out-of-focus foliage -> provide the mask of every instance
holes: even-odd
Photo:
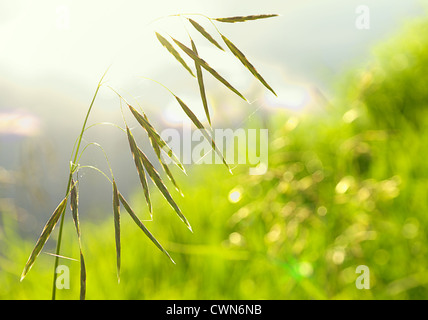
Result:
[[[367,71],[361,75],[361,89],[354,93],[355,100],[359,98],[365,105],[376,127],[384,129],[402,131],[408,127],[422,130],[426,127],[428,110],[428,94],[426,83],[428,68],[428,56],[427,51],[428,37],[424,36],[428,33],[428,23],[419,21],[416,26],[408,27],[402,31],[400,37],[392,39],[377,49],[377,59],[373,61]]]
[[[231,177],[222,165],[195,166],[179,182],[185,196],[178,203],[194,228],[193,235],[182,225],[159,193],[152,199],[158,203],[153,222],[145,223],[178,264],[174,265],[157,250],[128,217],[122,219],[122,273],[120,285],[116,280],[112,212],[106,212],[106,223],[82,222],[82,239],[88,270],[87,298],[136,299],[353,299],[425,299],[428,295],[427,221],[428,153],[427,106],[428,100],[428,22],[416,22],[403,33],[377,49],[376,58],[364,69],[352,71],[339,86],[337,99],[322,112],[275,116],[270,125],[269,167],[265,175],[251,177],[245,167]],[[19,283],[19,277],[31,246],[13,234],[13,226],[4,223],[0,233],[0,299],[50,298],[51,257],[43,254],[23,283]],[[59,298],[78,298],[79,262],[63,260],[71,269],[71,290],[59,290]],[[78,258],[78,248],[70,216],[64,238],[63,254]],[[371,289],[359,291],[355,285],[357,265],[369,266],[371,274]],[[144,198],[141,192],[132,199],[136,212],[145,212]],[[80,216],[91,215],[82,211]],[[2,209],[4,221],[7,213]]]

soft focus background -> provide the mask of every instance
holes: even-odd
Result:
[[[261,86],[231,54],[219,52],[188,26],[202,56],[252,101],[245,104],[206,74],[205,78],[215,128],[269,128],[269,166],[265,175],[250,176],[246,165],[236,167],[232,177],[222,165],[188,165],[188,177],[173,169],[185,197],[173,194],[195,231],[191,234],[154,187],[154,221],[145,223],[176,261],[175,266],[153,246],[128,216],[123,215],[121,284],[116,279],[111,185],[95,171],[80,171],[82,238],[88,272],[87,299],[424,299],[428,296],[427,245],[428,182],[427,147],[428,20],[425,1],[309,1],[158,1],[154,3],[138,1],[18,1],[0,3],[0,299],[50,299],[54,257],[42,253],[23,282],[18,282],[26,260],[47,219],[62,198],[66,185],[71,151],[99,78],[110,64],[106,82],[126,96],[132,103],[141,105],[158,128],[179,128],[188,120],[164,88],[141,77],[150,77],[165,84],[188,103],[202,119],[204,115],[196,82],[156,41],[154,29],[186,41],[186,33],[180,18],[155,19],[175,13],[201,13],[214,17],[269,13],[278,13],[281,17],[236,24],[217,24],[218,28],[243,51],[278,94],[277,98]],[[149,218],[125,136],[113,126],[98,126],[89,130],[84,142],[98,141],[106,150],[121,189],[141,218]],[[123,126],[117,97],[105,87],[101,88],[90,122],[110,121]],[[77,241],[71,219],[67,216],[61,254],[78,259]],[[71,270],[71,289],[58,291],[58,298],[77,299],[79,290],[79,262],[60,260]],[[358,290],[355,285],[357,265],[367,265],[371,272],[371,290]],[[363,3],[370,7],[370,30],[356,29],[356,8]],[[108,170],[102,152],[89,148],[80,162]],[[43,251],[55,251],[56,229]],[[214,34],[213,28],[203,18],[197,20]]]

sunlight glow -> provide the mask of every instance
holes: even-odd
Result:
[[[241,191],[234,189],[229,193],[229,201],[233,203],[237,203],[238,202],[242,199],[242,195]]]
[[[0,113],[0,135],[8,135],[6,134],[25,136],[31,136],[35,135],[39,132],[40,126],[39,119],[33,115],[16,112],[10,112],[8,113]]]

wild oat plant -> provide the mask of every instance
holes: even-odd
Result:
[[[174,263],[170,255],[149,231],[135,213],[117,187],[112,169],[109,164],[111,178],[98,168],[91,166],[83,166],[79,164],[82,154],[85,149],[81,150],[81,145],[85,132],[89,127],[88,120],[99,90],[102,86],[106,71],[99,82],[85,117],[80,134],[76,140],[70,161],[69,174],[65,195],[47,222],[30,255],[21,276],[21,282],[30,270],[58,222],[60,221],[58,237],[55,255],[55,264],[53,276],[52,299],[56,296],[56,270],[59,262],[64,219],[68,201],[70,204],[72,217],[75,225],[80,253],[80,299],[86,299],[86,269],[84,256],[82,248],[78,208],[79,191],[78,184],[74,177],[78,175],[79,169],[86,167],[99,171],[109,180],[112,186],[112,202],[114,221],[116,252],[117,277],[120,282],[121,253],[120,232],[120,209],[121,205],[137,225],[154,244],[161,251]],[[125,119],[123,105],[127,107],[132,115],[146,132],[152,147],[166,175],[178,192],[182,194],[174,178],[163,157],[167,156],[185,173],[185,168],[171,149],[152,125],[143,110],[139,111],[124,99],[121,94],[111,87],[106,86],[118,95],[125,128],[120,128],[126,133],[130,149],[143,190],[150,214],[152,214],[152,205],[150,197],[147,174],[179,217],[192,232],[191,226],[185,216],[177,205],[161,177],[142,149],[140,149]],[[203,77],[203,69],[246,102],[247,100],[243,95],[205,61],[198,53],[196,45],[188,31],[190,45],[184,44],[171,36],[164,36],[155,31],[156,38],[168,51],[197,81],[206,116],[211,128],[211,122]],[[219,50],[226,50],[201,24],[193,19],[199,19],[212,24],[224,43],[226,48],[250,71],[253,76],[275,95],[274,91],[234,43],[221,33],[217,27],[216,23],[236,23],[275,17],[277,14],[269,14],[220,18],[211,18],[201,14],[176,14],[164,18],[176,16],[181,18]],[[230,172],[230,169],[221,152],[216,146],[211,134],[182,99],[164,86],[173,96],[178,104],[193,123],[210,143],[214,152],[218,154]],[[180,55],[184,53],[194,61],[194,72]],[[104,151],[99,144],[92,143],[99,147]]]

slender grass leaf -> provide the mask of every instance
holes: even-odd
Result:
[[[199,24],[195,21],[189,18],[189,21],[197,31],[201,33],[204,37],[221,50],[225,51],[224,50],[220,45],[205,29]]]
[[[174,178],[168,166],[164,161],[161,154],[161,150],[159,146],[155,141],[155,139],[149,132],[148,135],[153,149],[161,165],[170,181],[171,181],[178,192],[183,196],[183,194],[177,183]]]
[[[247,101],[243,95],[237,90],[226,80],[216,71],[211,67],[210,67],[208,63],[201,58],[192,50],[177,40],[173,38],[173,41],[191,58],[196,62],[198,62],[200,66],[207,70],[212,75],[219,81],[236,94],[244,100]]]
[[[278,96],[277,95],[274,90],[270,87],[264,79],[258,72],[255,67],[251,64],[243,53],[228,39],[223,35],[221,35],[222,38],[228,47],[231,51],[241,62],[254,76],[256,78],[269,90],[276,96]]]
[[[225,159],[220,151],[217,147],[214,141],[210,135],[209,135],[207,130],[198,119],[196,116],[190,109],[179,97],[175,96],[176,99],[186,114],[192,121],[198,129],[200,129],[205,138],[210,142],[213,149],[222,159],[223,162],[231,173],[230,168]]]
[[[155,129],[150,123],[146,115],[141,115],[136,109],[129,105],[128,106],[135,118],[139,123],[153,139],[154,141],[168,156],[185,174],[186,172],[184,167],[171,148],[168,145],[161,137]]]
[[[169,168],[164,162],[161,157],[160,152],[161,151],[157,148],[155,148],[155,151],[159,160],[159,161],[163,168],[167,176],[174,186],[177,191],[178,192],[179,192],[181,196],[184,196],[183,193],[178,185]]]
[[[114,179],[113,180],[113,208],[114,218],[115,236],[116,248],[117,268],[117,272],[118,282],[120,282],[120,269],[121,253],[120,232],[120,211],[119,194],[118,192],[116,183]]]
[[[143,188],[146,201],[147,204],[149,209],[149,212],[152,213],[152,207],[149,190],[145,172],[138,152],[136,143],[134,138],[128,126],[126,127],[128,139],[131,151],[137,170],[141,184]]]
[[[172,45],[169,41],[159,34],[160,33],[155,32],[156,34],[156,36],[159,41],[175,58],[194,78],[195,76],[190,68],[182,58],[178,52]]]
[[[173,184],[177,191],[183,196],[183,194],[167,165],[164,161],[161,154],[161,149],[159,145],[156,141],[156,137],[151,131],[147,131],[153,150],[154,150],[157,157],[166,174],[169,179]],[[144,119],[146,120],[149,125],[150,125],[148,118],[147,118],[146,114],[143,114]]]
[[[124,198],[120,192],[119,194],[119,198],[122,204],[131,217],[138,226],[146,235],[159,249],[161,251],[166,254],[169,259],[175,264],[174,260],[173,260],[169,254],[162,246],[158,241],[150,232],[145,226],[142,222],[137,216]]]
[[[80,225],[78,211],[78,193],[76,185],[72,179],[72,184],[73,186],[71,190],[70,199],[71,208],[73,219],[75,226],[78,238],[79,249],[80,253],[80,300],[85,300],[86,296],[86,269],[84,257],[82,249]]]
[[[230,23],[243,22],[252,20],[256,20],[274,17],[279,16],[276,14],[264,14],[260,15],[256,15],[242,16],[238,16],[222,18],[216,18],[212,20],[215,20],[221,22]]]
[[[68,198],[68,194],[60,203],[54,211],[50,218],[47,222],[41,234],[38,239],[32,252],[30,255],[28,260],[25,266],[21,276],[21,281],[23,280],[28,272],[31,268],[44,246],[50,236],[58,221],[61,215],[65,210]]]
[[[81,272],[80,277],[81,281],[80,294],[80,300],[85,300],[86,298],[86,269],[84,257],[82,251],[80,254],[80,262],[81,266],[80,267]]]
[[[69,260],[78,262],[79,260],[69,257],[61,255],[53,254],[55,253],[44,252],[45,254],[56,257]]]
[[[73,179],[72,178],[71,183],[74,186],[71,188],[70,197],[70,203],[72,215],[75,226],[79,240],[80,238],[80,227],[78,215],[78,193],[76,185]]]
[[[186,217],[182,213],[180,209],[175,202],[172,197],[167,188],[163,182],[159,174],[156,170],[143,152],[138,148],[139,153],[143,164],[149,175],[159,190],[181,219],[192,232],[192,229]]]
[[[207,99],[206,96],[205,88],[203,78],[202,69],[200,65],[197,61],[195,61],[195,65],[197,74],[197,78],[200,91],[200,93],[204,108],[206,116],[211,127],[211,122]],[[197,49],[195,44],[193,40],[191,40],[192,48],[192,49],[197,56],[198,54]]]

